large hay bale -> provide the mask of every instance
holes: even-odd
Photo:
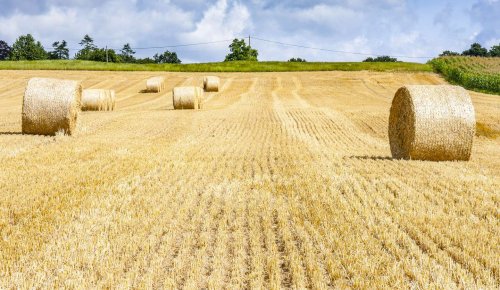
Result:
[[[87,90],[83,90],[82,97],[82,110],[85,111],[96,111],[107,110],[108,104],[108,97],[106,91],[107,90],[99,89],[85,89]]]
[[[153,78],[149,78],[146,83],[147,89],[147,91],[152,92],[161,92],[164,88],[165,78],[163,77],[151,77]]]
[[[198,87],[191,86],[189,87],[175,87],[173,90],[173,103],[174,109],[201,109],[203,102],[203,90]]]
[[[204,76],[203,87],[206,92],[217,92],[219,91],[220,81],[219,77],[213,76],[206,76],[205,78]]]
[[[463,160],[470,160],[476,121],[474,108],[469,95],[463,87],[444,85],[413,85],[400,88],[396,93],[390,110],[389,127],[389,138],[392,155],[395,158],[438,161]]]
[[[41,78],[33,78],[28,81],[23,100],[22,113],[22,134],[54,135],[59,132],[69,135],[73,134],[75,129],[80,109],[82,90],[81,82],[76,81]]]

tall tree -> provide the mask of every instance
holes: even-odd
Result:
[[[497,45],[492,46],[489,52],[489,55],[493,57],[500,57],[500,43]]]
[[[179,64],[182,62],[181,61],[178,57],[176,52],[171,52],[167,50],[162,54],[155,54],[153,57],[156,63],[166,63]]]
[[[121,54],[120,54],[122,61],[127,63],[131,63],[135,61],[134,54],[137,53],[133,50],[132,49],[129,43],[126,43],[121,50]]]
[[[238,40],[240,39],[234,39],[232,43],[229,46],[230,50],[230,54],[226,55],[225,61],[258,61],[257,56],[258,58],[258,51],[245,43],[244,39]]]
[[[79,44],[82,46],[82,49],[77,52],[75,56],[75,59],[82,60],[89,60],[93,57],[92,56],[97,49],[97,47],[94,43],[94,40],[87,34],[86,34]]]
[[[67,47],[67,42],[64,40],[60,41],[62,42],[57,41],[52,44],[53,49],[54,50],[49,53],[49,58],[52,59],[69,59],[69,50]]]
[[[39,41],[35,41],[35,40],[31,34],[26,34],[28,35],[23,35],[18,38],[13,45],[10,57],[10,59],[15,60],[40,60],[47,59],[48,56],[42,45]]]
[[[12,49],[5,41],[1,40],[0,41],[0,61],[8,59],[8,58],[10,54]]]
[[[488,56],[488,51],[487,49],[482,47],[481,44],[477,43],[473,43],[469,49],[464,51],[463,51],[462,55],[469,56],[476,56],[483,57]]]
[[[92,50],[96,49],[97,47],[94,43],[93,37],[92,39],[88,34],[86,34],[79,44],[84,47],[83,48],[83,49]]]

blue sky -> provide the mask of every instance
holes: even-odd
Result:
[[[500,43],[500,0],[459,0],[455,1],[423,0],[331,0],[327,1],[287,0],[282,1],[262,0],[108,0],[0,0],[0,39],[12,44],[19,35],[30,33],[48,47],[55,41],[65,39],[71,48],[79,48],[78,43],[85,34],[91,34],[98,46],[121,48],[124,43],[130,43],[132,47],[158,47],[177,44],[198,43],[232,39],[249,35],[262,39],[339,51],[362,53],[356,54],[314,50],[280,45],[253,39],[252,46],[259,49],[259,60],[286,60],[292,57],[301,57],[311,61],[357,61],[366,58],[366,54],[418,57],[434,56],[447,49],[461,52],[473,42],[478,42],[487,47]],[[184,62],[222,61],[228,50],[229,41],[214,44],[188,47],[168,48],[176,52]],[[166,49],[136,49],[138,57],[150,56]],[[426,58],[398,58],[402,60],[424,62]]]

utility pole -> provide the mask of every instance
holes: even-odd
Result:
[[[108,63],[108,49],[106,45],[106,63]]]
[[[249,46],[251,46],[251,37],[249,34],[248,38],[249,42]]]

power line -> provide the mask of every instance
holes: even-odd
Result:
[[[230,39],[226,40],[220,40],[208,42],[192,43],[184,44],[166,45],[162,46],[142,47],[131,47],[131,49],[136,50],[143,50],[156,49],[173,48],[182,47],[197,46],[213,44],[228,42],[232,41],[234,39]],[[71,51],[80,50],[83,48],[68,48]],[[108,48],[111,50],[119,51],[122,48]],[[54,50],[54,48],[52,47],[44,47],[44,49],[49,50]]]
[[[286,43],[264,39],[253,36],[251,37],[254,39],[259,40],[265,42],[277,44],[285,46],[288,46],[301,48],[314,50],[331,52],[338,53],[352,54],[356,55],[373,56],[387,56],[387,55],[377,54],[366,53],[356,52],[347,51],[335,50],[323,48],[312,47],[301,45]],[[394,55],[388,55],[388,56],[393,57],[408,58],[421,59],[432,58],[435,56],[414,56]]]
[[[234,39],[231,39],[227,40],[222,40],[207,42],[195,43],[185,44],[169,45],[154,47],[134,47],[131,49],[139,50],[156,49],[171,48],[182,47],[195,46],[213,44],[227,42],[231,41]]]
[[[368,56],[373,56],[377,57],[384,56],[388,56],[396,58],[423,59],[435,58],[432,56],[417,56],[395,55],[390,55],[358,52],[338,50],[323,48],[314,47],[297,44],[285,43],[283,42],[270,40],[252,36],[253,39],[264,42],[276,44],[284,46],[294,47],[313,50],[329,52]],[[180,44],[158,46],[144,47],[131,47],[131,49],[136,50],[144,50],[157,49],[174,48],[207,45],[228,42],[232,41],[234,38],[233,39],[219,40],[207,42]],[[81,48],[68,48],[69,51],[76,51],[81,50]],[[119,52],[122,48],[108,48]],[[55,50],[51,47],[51,48],[44,47],[47,51],[51,51]],[[250,36],[248,36],[248,40],[250,44]]]

